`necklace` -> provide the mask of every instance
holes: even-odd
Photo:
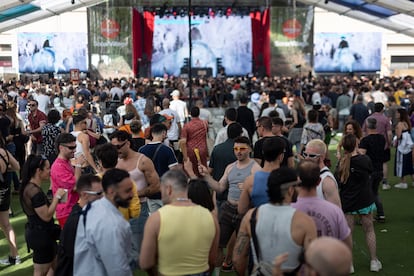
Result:
[[[174,199],[177,201],[189,201],[189,198],[179,198],[181,197]]]

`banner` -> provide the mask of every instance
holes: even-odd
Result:
[[[313,30],[314,12],[313,7],[302,8],[282,7],[272,7],[271,10],[271,73],[273,75],[291,75],[312,70],[313,36]]]
[[[132,9],[128,7],[92,7],[88,9],[89,45],[90,59],[93,72],[104,78],[112,77],[129,77],[133,75],[132,70]]]

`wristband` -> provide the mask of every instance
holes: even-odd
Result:
[[[59,195],[55,195],[55,197],[59,200],[61,200],[63,198]]]
[[[82,165],[80,164],[75,164],[75,167],[78,168],[82,168]]]

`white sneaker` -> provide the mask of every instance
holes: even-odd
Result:
[[[385,183],[386,184],[382,184],[382,190],[387,190],[391,189],[391,186],[389,184]]]
[[[376,260],[371,260],[370,267],[370,271],[374,272],[378,272],[382,269],[382,265],[380,261],[378,259]]]
[[[21,263],[21,260],[19,256],[13,257],[9,256],[8,258],[4,259],[0,259],[0,265],[17,265]]]
[[[408,187],[407,183],[399,183],[395,185],[394,184],[394,188],[403,189],[407,189]]]

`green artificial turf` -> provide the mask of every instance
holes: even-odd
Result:
[[[375,223],[375,230],[377,237],[377,254],[383,265],[383,269],[376,275],[414,275],[414,262],[410,261],[414,254],[414,214],[414,187],[410,186],[409,190],[403,190],[393,189],[386,191],[379,191],[384,205],[386,219],[386,223]],[[19,276],[33,275],[33,267],[31,255],[27,253],[27,249],[24,239],[24,225],[26,221],[26,217],[22,212],[19,204],[17,195],[13,195],[12,205],[15,214],[11,221],[17,236],[17,241],[19,248],[19,253],[22,258],[22,264],[15,266],[0,266],[0,275]],[[376,273],[369,272],[369,264],[370,260],[364,237],[363,231],[361,225],[355,225],[353,237],[354,243],[353,255],[354,257],[355,275],[372,275]],[[6,257],[9,251],[8,246],[3,236],[0,236],[0,258]],[[394,184],[399,182],[397,178],[392,176],[394,164],[392,159],[389,164],[389,183]],[[335,166],[336,160],[333,154],[336,148],[334,139],[330,147],[330,151],[332,160],[332,166]],[[144,275],[144,272],[136,272],[135,275]],[[47,189],[48,185],[46,182],[43,188]],[[223,273],[221,274],[236,275],[233,273]]]

